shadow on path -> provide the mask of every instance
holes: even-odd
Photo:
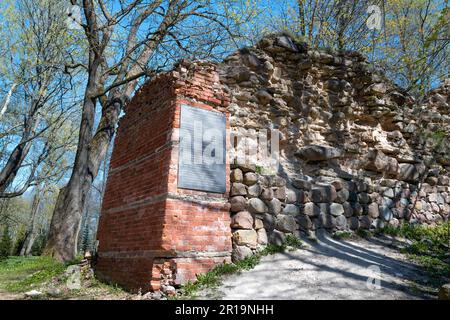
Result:
[[[220,287],[213,292],[205,293],[203,298],[242,299],[413,299],[430,299],[435,298],[435,291],[429,287],[428,276],[424,270],[417,265],[408,261],[404,255],[385,244],[363,239],[342,241],[334,239],[324,232],[318,235],[318,242],[309,242],[305,249],[284,252],[265,257],[261,261],[254,269],[226,277]]]

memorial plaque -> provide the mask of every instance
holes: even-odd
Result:
[[[180,188],[197,190],[218,193],[226,193],[226,116],[222,113],[195,108],[187,105],[181,105],[180,132],[180,141],[178,171],[178,187]]]

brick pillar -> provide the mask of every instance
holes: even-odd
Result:
[[[163,74],[143,86],[127,106],[125,116],[121,119],[113,150],[97,236],[99,241],[96,272],[100,279],[119,284],[131,290],[158,290],[162,284],[181,284],[195,279],[196,274],[206,272],[217,264],[230,261],[231,251],[231,237],[228,195],[183,189],[177,187],[180,111],[182,104],[227,114],[227,129],[229,124],[226,108],[230,100],[221,87],[215,65],[210,63],[190,63],[182,61],[173,71]],[[226,186],[229,191],[229,166],[227,158]],[[231,144],[227,136],[227,148]]]

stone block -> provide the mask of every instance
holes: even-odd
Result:
[[[254,219],[252,215],[247,211],[242,211],[232,215],[231,220],[231,225],[230,223],[231,228],[238,229],[253,229],[254,221]]]
[[[263,213],[268,212],[268,208],[264,202],[261,199],[257,198],[252,198],[248,200],[248,206],[247,204],[248,210],[248,211],[255,214],[259,214]]]
[[[283,208],[282,213],[284,214],[294,216],[298,215],[300,212],[300,210],[298,206],[294,204],[288,204]]]
[[[270,235],[269,238],[269,243],[271,244],[280,246],[284,244],[286,236],[284,232],[277,230],[273,230]]]
[[[339,149],[333,147],[318,145],[309,145],[299,149],[295,154],[297,156],[302,159],[306,161],[323,161],[343,157],[343,151]]]
[[[257,230],[257,243],[260,245],[266,245],[268,242],[268,236],[266,231],[263,227],[262,229]]]
[[[343,205],[338,203],[332,203],[329,208],[330,214],[336,217],[344,214],[345,211]]]
[[[297,224],[294,217],[289,215],[287,215],[281,214],[277,216],[276,225],[276,229],[286,232],[294,233],[298,228]]]
[[[247,190],[245,185],[241,183],[233,183],[231,187],[230,195],[233,196],[246,196],[247,194]]]
[[[303,207],[303,213],[308,216],[313,217],[318,216],[320,213],[320,207],[314,203],[312,202],[307,202]]]
[[[233,232],[232,239],[233,239],[233,243],[238,246],[246,246],[250,248],[255,249],[257,244],[257,232],[254,230],[247,230],[241,229]]]
[[[371,203],[368,207],[368,215],[372,218],[378,218],[379,214],[379,208],[377,203]]]
[[[309,216],[302,214],[296,218],[300,228],[303,230],[308,230],[312,229],[313,225],[311,220]]]
[[[253,172],[246,172],[243,179],[244,183],[248,186],[251,186],[255,184],[258,180],[258,174],[257,174]]]
[[[231,182],[243,182],[243,175],[242,170],[241,170],[238,168],[231,170],[231,172],[230,176]]]
[[[313,202],[320,203],[326,203],[333,202],[336,198],[336,192],[335,188],[331,185],[326,185],[322,186],[316,186],[311,189],[311,197]]]
[[[232,260],[233,262],[237,262],[245,259],[253,254],[253,252],[249,247],[245,246],[236,246],[233,248],[232,255]]]
[[[246,210],[247,205],[247,201],[245,197],[241,196],[235,196],[230,199],[230,206],[231,204],[230,211],[233,212],[237,212]]]
[[[349,197],[349,190],[347,189],[342,189],[337,192],[337,194],[336,199],[334,201],[341,204],[347,201]]]
[[[262,191],[262,188],[260,184],[253,184],[247,188],[247,193],[248,197],[259,197]]]
[[[327,229],[334,229],[336,226],[336,218],[331,215],[332,214],[321,213],[319,217],[320,218],[321,226]]]
[[[267,202],[268,206],[268,212],[274,215],[278,215],[282,210],[282,205],[281,201],[275,198],[274,198],[269,202]]]

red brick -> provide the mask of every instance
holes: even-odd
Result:
[[[227,198],[228,194],[215,194],[191,190],[177,189],[177,174],[178,152],[177,145],[171,143],[174,128],[179,128],[180,112],[180,104],[188,104],[194,107],[222,112],[229,116],[225,109],[231,99],[223,92],[216,91],[218,75],[213,68],[196,66],[188,79],[182,79],[181,70],[163,74],[143,86],[126,107],[125,116],[121,119],[114,147],[98,231],[99,254],[96,272],[100,278],[119,284],[131,290],[159,290],[163,282],[178,284],[194,279],[198,273],[205,272],[217,264],[230,260],[231,248],[231,236],[229,210],[229,204],[211,201],[208,205],[204,205],[168,198],[168,192],[183,195],[200,195],[206,197]],[[226,252],[226,256],[201,258],[172,257],[175,250],[179,252]],[[227,163],[227,177],[229,177],[229,163]],[[231,184],[227,178],[227,190]]]

